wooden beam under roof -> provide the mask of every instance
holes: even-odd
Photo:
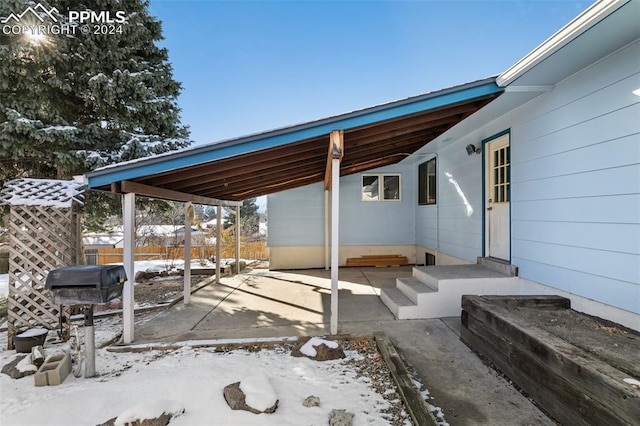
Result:
[[[259,172],[248,172],[243,175],[220,179],[216,176],[216,178],[209,181],[201,181],[199,184],[179,186],[175,189],[185,192],[191,192],[198,193],[211,191],[215,192],[216,190],[225,188],[229,186],[242,186],[246,184],[251,184],[255,185],[256,180],[263,183],[288,175],[303,176],[318,170],[323,171],[325,168],[325,162],[324,157],[321,159],[313,159],[312,161],[292,163],[280,168],[268,168]]]
[[[323,169],[326,153],[326,146],[323,144],[321,153],[318,149],[312,154],[307,154],[300,156],[289,157],[283,161],[276,159],[263,161],[260,157],[247,158],[242,161],[235,164],[233,169],[229,168],[220,170],[216,167],[212,167],[207,174],[197,178],[189,178],[177,181],[172,186],[174,189],[186,192],[193,190],[197,191],[218,185],[222,182],[233,182],[237,180],[250,179],[283,170],[293,169],[302,166],[306,164],[321,163]]]
[[[119,189],[121,193],[133,193],[144,196],[153,198],[157,198],[174,201],[189,202],[206,205],[216,205],[229,207],[233,207],[242,203],[238,201],[234,201],[222,200],[201,196],[181,192],[147,185],[129,181],[121,181]]]
[[[344,152],[344,130],[335,130],[331,132],[330,137],[325,171],[324,182],[324,189],[327,190],[331,187],[332,163],[332,159],[342,159]]]
[[[282,164],[299,157],[304,158],[310,155],[313,156],[321,154],[324,159],[325,147],[325,136],[322,138],[313,138],[287,145],[270,148],[240,155],[221,159],[215,162],[215,171],[216,175],[223,173],[237,174],[238,167],[242,166],[242,173],[246,173],[246,166],[275,163]],[[161,186],[188,179],[200,179],[204,176],[211,174],[212,163],[206,163],[185,167],[178,173],[174,170],[150,176],[141,181],[144,183],[155,186]]]

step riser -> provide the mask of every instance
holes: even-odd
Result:
[[[519,293],[519,278],[515,277],[507,278],[492,278],[470,279],[448,280],[441,281],[439,292],[445,294],[451,294],[456,295],[460,294],[487,295],[493,294],[500,295]]]
[[[384,289],[383,288],[380,294],[380,298],[384,305],[389,309],[396,319],[400,319],[398,317],[399,308],[392,300],[388,298],[384,291]]]
[[[417,290],[405,282],[406,278],[397,278],[396,281],[396,287],[409,299],[416,304],[420,304],[424,300],[434,293],[433,289],[429,288],[422,288]]]
[[[518,267],[514,265],[489,258],[481,257],[477,257],[477,264],[505,274],[511,276],[518,276]]]
[[[424,267],[413,267],[413,277],[423,282],[434,289],[439,291],[439,284],[438,280],[433,277],[426,271]]]

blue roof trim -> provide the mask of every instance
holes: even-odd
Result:
[[[274,131],[187,150],[147,159],[128,162],[100,169],[86,174],[89,188],[94,188],[125,180],[129,180],[229,157],[278,146],[328,134],[334,130],[346,130],[448,105],[504,91],[495,82],[495,77],[486,80],[383,105],[330,118]]]

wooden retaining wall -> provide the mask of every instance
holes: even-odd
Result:
[[[554,296],[501,297],[497,296],[462,296],[462,320],[461,339],[488,359],[554,418],[563,424],[570,425],[637,425],[640,418],[640,392],[623,382],[628,375],[575,346],[539,328],[527,323],[508,309],[515,307],[535,307],[539,309],[570,309],[570,300]]]

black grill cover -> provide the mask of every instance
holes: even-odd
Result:
[[[120,265],[77,265],[60,268],[50,271],[46,278],[45,289],[50,290],[56,304],[84,304],[105,303],[122,295],[123,284],[127,280],[124,268]]]

